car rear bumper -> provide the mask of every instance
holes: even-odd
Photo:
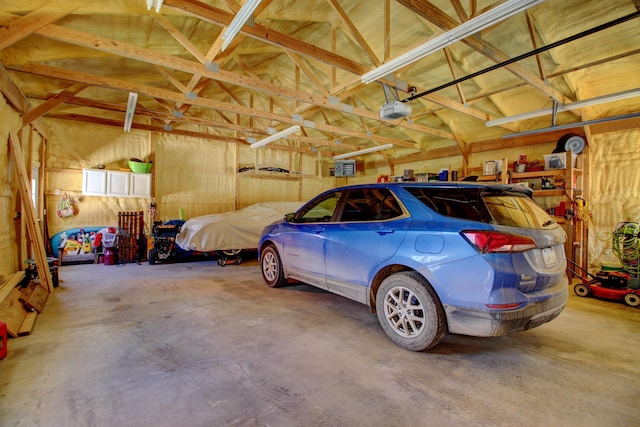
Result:
[[[534,300],[523,308],[512,310],[480,310],[448,305],[444,306],[447,318],[449,332],[459,334],[483,337],[504,335],[513,332],[522,331],[536,327],[555,319],[562,311],[566,305],[568,298],[568,284],[566,278],[553,287],[532,294],[536,294],[530,299]]]

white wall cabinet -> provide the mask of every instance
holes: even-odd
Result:
[[[83,195],[122,197],[151,197],[151,182],[152,178],[151,173],[136,173],[121,171],[116,171],[93,169],[84,169],[82,191]]]
[[[107,170],[91,169],[83,169],[83,177],[82,194],[87,195],[95,195],[102,196],[106,195],[107,183]]]
[[[130,175],[129,196],[134,197],[151,197],[151,183],[152,177],[151,173],[131,173]]]
[[[107,171],[107,189],[106,196],[124,197],[129,196],[129,190],[130,172],[111,171]]]

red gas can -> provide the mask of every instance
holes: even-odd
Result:
[[[105,248],[104,255],[104,264],[107,265],[115,265],[117,261],[117,252],[115,248]]]
[[[0,322],[0,359],[4,359],[7,355],[7,327],[5,323],[4,322]]]

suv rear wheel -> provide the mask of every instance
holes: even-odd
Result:
[[[444,310],[435,292],[429,284],[416,272],[399,272],[388,277],[382,282],[377,292],[376,301],[376,310],[379,322],[387,336],[396,344],[406,349],[414,351],[422,351],[437,345],[446,334],[446,322]]]

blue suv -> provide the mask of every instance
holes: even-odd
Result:
[[[487,337],[530,329],[550,321],[560,314],[567,302],[568,292],[564,246],[567,234],[532,198],[532,191],[522,186],[470,183],[424,183],[405,182],[345,186],[322,193],[285,218],[266,227],[259,242],[259,259],[263,278],[269,287],[283,287],[291,280],[297,280],[367,305],[376,313],[383,330],[393,342],[408,350],[421,351],[437,345],[447,333]]]

